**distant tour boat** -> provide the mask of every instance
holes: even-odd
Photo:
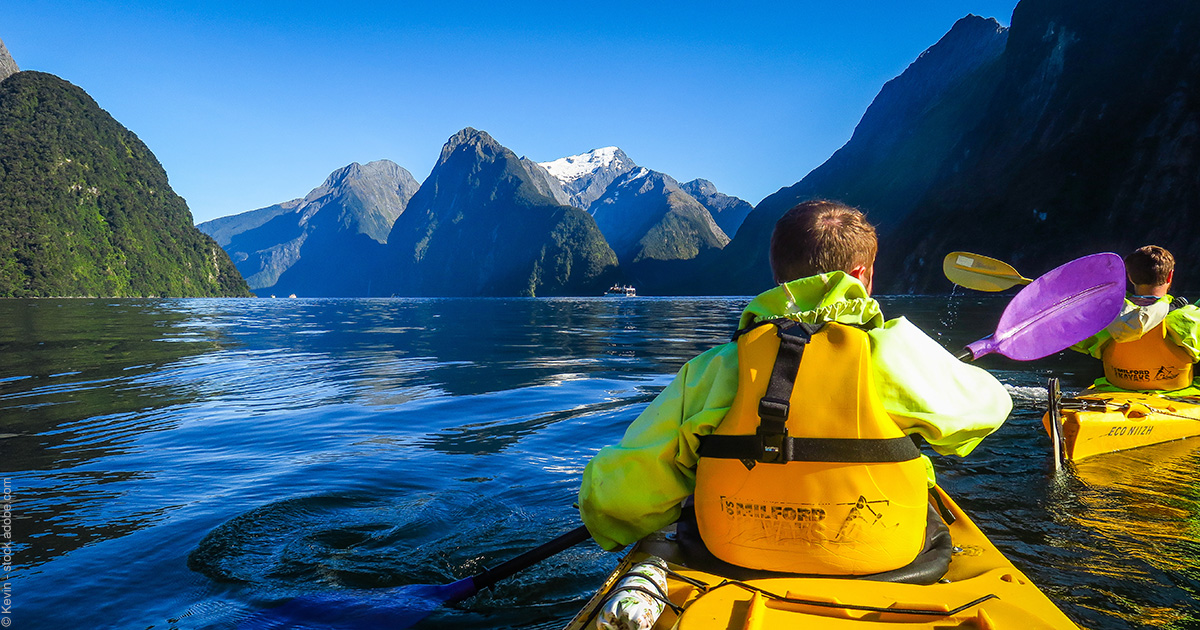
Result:
[[[619,296],[636,297],[636,291],[634,287],[630,285],[615,285],[606,291],[605,296]]]

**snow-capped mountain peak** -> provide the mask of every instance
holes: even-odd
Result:
[[[590,204],[601,196],[608,185],[618,177],[637,167],[620,148],[613,146],[591,150],[586,153],[561,158],[548,162],[539,163],[550,175],[562,183],[564,190],[570,198],[570,204],[580,208],[588,209]]]
[[[592,150],[582,154],[564,157],[552,161],[539,164],[563,183],[568,183],[603,169],[615,168],[622,171],[624,165],[633,165],[618,147],[611,146]]]

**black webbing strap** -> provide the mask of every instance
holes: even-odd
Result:
[[[784,450],[792,445],[788,441],[786,425],[790,410],[790,401],[805,348],[812,337],[822,326],[786,319],[776,319],[769,322],[775,325],[780,344],[764,396],[760,400],[758,410],[760,424],[753,438],[757,444],[756,453],[749,458],[761,463],[783,463],[788,461]]]
[[[908,436],[892,438],[805,438],[784,437],[781,442],[779,459],[775,463],[784,463],[792,461],[848,463],[885,463],[909,461],[920,457],[920,451]],[[758,435],[708,435],[700,437],[700,456],[704,457],[742,460],[749,459],[757,461],[756,454],[762,446]]]
[[[854,463],[873,463],[909,461],[920,456],[919,448],[908,437],[871,439],[829,438],[793,438],[788,436],[786,425],[790,410],[790,402],[805,348],[823,325],[806,323],[784,318],[758,321],[734,334],[736,338],[762,325],[775,325],[780,344],[764,396],[760,400],[758,410],[760,422],[755,435],[710,435],[701,437],[699,456],[742,460],[749,468],[758,463],[786,463],[792,461]]]
[[[953,513],[949,509],[943,501],[936,489],[930,488],[930,494],[937,506],[938,511],[944,522],[948,525],[952,525],[957,519]]]

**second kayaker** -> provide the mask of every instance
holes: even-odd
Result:
[[[609,551],[631,543],[680,519],[683,503],[694,495],[695,521],[704,544],[718,560],[755,570],[826,575],[872,575],[905,568],[928,548],[930,533],[943,524],[928,508],[926,490],[934,481],[932,465],[907,436],[919,435],[939,454],[965,456],[1005,421],[1013,405],[1005,388],[985,370],[961,362],[903,317],[885,321],[878,303],[870,297],[877,246],[876,232],[860,211],[831,201],[809,201],[792,208],[775,224],[769,259],[778,286],[754,298],[741,314],[736,341],[712,348],[687,362],[672,381],[628,428],[619,444],[601,449],[584,470],[579,500],[582,518],[595,540]]]
[[[1172,297],[1169,292],[1174,279],[1175,259],[1169,251],[1159,246],[1150,245],[1139,248],[1125,257],[1125,265],[1132,292],[1126,299],[1120,315],[1102,331],[1071,348],[1102,360],[1105,376],[1096,380],[1093,388],[1101,390],[1177,391],[1193,389],[1194,363],[1200,360],[1200,308]]]

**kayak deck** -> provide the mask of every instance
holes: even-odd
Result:
[[[635,544],[605,583],[568,626],[567,630],[594,628],[594,618],[613,586],[633,565],[653,554],[668,561],[667,596],[682,613],[667,608],[653,628],[661,630],[824,628],[864,628],[902,625],[907,628],[959,628],[1000,629],[1077,628],[1022,572],[1015,568],[940,488],[935,489],[954,521],[949,527],[955,550],[947,573],[939,584],[924,585],[836,578],[776,577],[738,582],[681,565],[679,550],[668,530],[661,531]]]
[[[1063,454],[1066,459],[1075,461],[1096,455],[1130,449],[1200,435],[1200,398],[1188,398],[1142,392],[1104,392],[1088,390],[1074,399],[1063,399],[1061,411]],[[1049,411],[1043,417],[1043,426],[1052,439],[1054,434]]]

